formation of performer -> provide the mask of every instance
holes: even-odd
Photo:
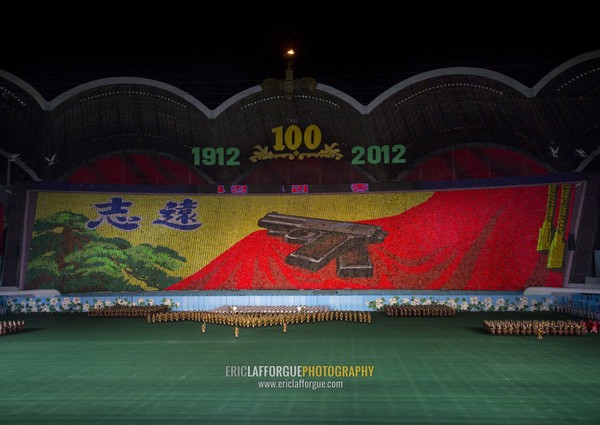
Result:
[[[316,312],[307,312],[301,309],[291,313],[247,313],[231,312],[209,311],[167,311],[151,314],[147,316],[148,323],[154,323],[178,321],[199,321],[203,323],[202,331],[206,332],[206,323],[210,323],[233,326],[246,327],[284,326],[284,332],[287,332],[287,325],[336,320],[341,321],[348,321],[364,323],[371,323],[371,316],[370,312],[343,310],[323,310]]]
[[[456,308],[446,305],[441,304],[419,305],[409,305],[403,304],[401,305],[388,305],[384,306],[384,312],[387,316],[400,317],[454,317],[456,314]]]
[[[25,325],[24,321],[4,321],[0,322],[0,336],[20,332],[24,330],[25,329]]]
[[[483,327],[485,331],[493,335],[535,335],[542,340],[544,335],[572,336],[583,336],[587,334],[588,330],[584,321],[566,320],[527,320],[523,321],[513,320],[484,320]]]

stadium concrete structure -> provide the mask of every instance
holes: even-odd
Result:
[[[27,223],[23,216],[28,188],[73,185],[82,189],[109,186],[182,186],[191,193],[213,193],[246,184],[250,192],[272,193],[289,190],[290,185],[311,185],[311,191],[348,191],[349,184],[368,184],[373,191],[410,190],[547,183],[571,183],[583,185],[574,203],[582,205],[581,214],[572,221],[568,234],[569,266],[568,285],[593,287],[597,282],[593,251],[600,249],[600,141],[600,50],[593,51],[563,63],[530,88],[504,75],[486,69],[461,67],[439,69],[412,76],[387,89],[366,106],[347,94],[311,78],[295,78],[291,65],[279,79],[268,79],[237,94],[212,110],[188,93],[160,81],[138,78],[109,78],[81,84],[53,99],[44,99],[32,86],[15,75],[0,70],[0,176],[4,186],[0,198],[3,214],[2,285],[13,287],[18,282],[22,234]]]

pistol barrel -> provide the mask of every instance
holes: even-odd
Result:
[[[357,223],[323,219],[319,219],[288,215],[283,215],[276,212],[272,212],[267,214],[258,221],[258,225],[278,234],[283,231],[288,231],[297,228],[311,229],[323,232],[335,232],[353,236],[366,238],[369,243],[381,242],[387,235],[379,226]]]

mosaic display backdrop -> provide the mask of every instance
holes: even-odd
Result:
[[[32,231],[23,245],[29,246],[25,289],[56,289],[63,293],[116,291],[255,290],[299,289],[310,290],[453,290],[520,291],[531,286],[562,286],[566,230],[570,216],[571,186],[540,186],[398,193],[242,195],[95,193],[40,191],[37,195]]]

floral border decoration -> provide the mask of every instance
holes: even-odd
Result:
[[[38,298],[8,299],[6,305],[10,313],[83,313],[116,305],[127,306],[142,306],[165,305],[175,308],[180,306],[180,302],[175,302],[169,298],[162,298],[160,304],[156,304],[155,300],[151,298],[150,299],[138,298],[137,301],[132,302],[119,297],[112,299],[96,299],[91,303],[86,301],[82,301],[80,297],[53,297],[44,299]]]
[[[375,311],[382,311],[386,305],[447,305],[455,308],[459,311],[482,312],[523,311],[550,311],[554,309],[553,300],[549,297],[542,300],[522,296],[513,298],[496,298],[494,302],[491,296],[481,299],[477,296],[465,297],[449,297],[445,299],[421,297],[404,297],[394,296],[388,299],[379,297],[366,303],[368,308]],[[181,304],[170,298],[162,298],[158,304],[153,298],[144,298],[140,297],[133,301],[118,297],[112,299],[98,299],[94,298],[92,302],[83,300],[78,297],[27,298],[20,299],[7,299],[6,304],[7,310],[11,313],[37,313],[41,312],[52,313],[56,312],[75,313],[86,313],[93,310],[115,305],[128,306],[142,306],[165,305],[177,310]]]
[[[553,309],[553,301],[551,297],[545,298],[541,302],[537,299],[530,299],[526,296],[516,297],[512,303],[510,299],[504,298],[497,298],[495,303],[491,297],[485,297],[481,301],[478,296],[464,297],[449,297],[444,300],[438,300],[430,298],[408,297],[403,297],[395,296],[386,300],[383,296],[367,302],[367,306],[371,309],[377,311],[382,311],[386,305],[447,305],[455,308],[459,311],[480,312],[498,312],[527,311],[531,312],[538,311],[549,311]]]

